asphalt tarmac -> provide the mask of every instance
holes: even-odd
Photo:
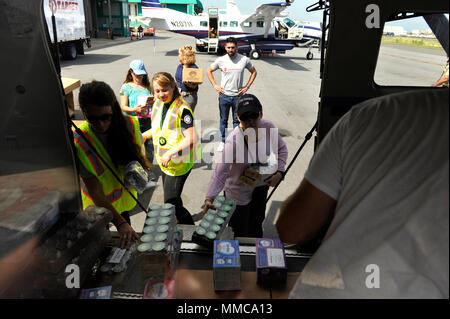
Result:
[[[263,117],[272,121],[278,128],[289,150],[288,165],[297,151],[316,120],[317,116],[321,79],[319,75],[320,63],[320,52],[313,48],[314,60],[306,60],[307,48],[296,48],[284,54],[278,54],[251,61],[258,72],[256,79],[249,92],[257,96],[263,105]],[[178,64],[178,48],[185,45],[195,46],[195,38],[167,32],[157,31],[157,36],[138,41],[125,38],[112,40],[100,39],[93,39],[93,46],[75,60],[61,62],[62,76],[80,79],[83,84],[95,79],[107,82],[116,91],[118,99],[120,88],[125,78],[130,62],[134,59],[142,59],[150,76],[161,71],[169,72],[174,75]],[[199,100],[194,113],[195,120],[200,120],[204,161],[195,165],[185,185],[182,196],[185,207],[194,215],[200,212],[214,165],[211,160],[216,154],[215,150],[219,142],[219,117],[218,94],[211,85],[205,74],[204,81],[198,92]],[[378,84],[391,85],[430,85],[440,77],[446,58],[444,51],[430,49],[426,50],[393,45],[383,45],[380,51],[380,61],[375,74],[375,80]],[[311,138],[302,151],[286,177],[272,197],[267,206],[271,221],[275,216],[277,209],[283,200],[293,193],[303,177],[313,153],[314,142]],[[162,182],[159,169],[156,164],[155,171],[158,176],[158,185],[140,195],[139,199],[146,208],[151,203],[163,203],[163,195]],[[134,230],[141,232],[146,215],[137,207],[132,213],[131,221]],[[212,54],[197,53],[197,65],[205,70],[218,57]],[[77,120],[82,119],[78,104],[78,89],[74,93]],[[220,70],[214,73],[216,82],[220,83]],[[250,73],[245,71],[244,83],[247,83]],[[230,113],[229,125],[231,129],[232,122]]]

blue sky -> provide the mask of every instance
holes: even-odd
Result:
[[[288,8],[289,16],[295,20],[310,21],[315,21],[322,22],[322,11],[306,12],[307,7],[317,2],[317,0],[297,0]],[[255,8],[261,4],[267,3],[282,2],[277,0],[234,0],[242,13],[247,14],[254,12]],[[408,31],[412,31],[413,29],[417,29],[421,30],[428,29],[428,26],[422,17],[402,21],[390,22],[389,25],[399,25],[404,27]],[[215,6],[222,8],[226,8],[226,0],[201,0],[202,3],[205,9],[208,7]]]

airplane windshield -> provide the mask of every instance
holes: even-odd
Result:
[[[282,21],[289,27],[291,27],[295,25],[295,22],[289,18],[286,18]]]

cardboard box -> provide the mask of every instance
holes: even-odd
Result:
[[[258,238],[256,241],[256,259],[257,279],[257,283],[262,286],[274,286],[283,285],[286,283],[287,275],[287,266],[283,242],[278,239]]]
[[[185,68],[184,66],[182,73],[182,81],[185,82],[189,82],[196,83],[200,84],[203,83],[203,69],[199,68],[198,69],[192,68]]]
[[[236,240],[215,240],[214,243],[213,266],[214,290],[217,291],[241,290],[240,279],[241,264],[240,259],[239,242]]]

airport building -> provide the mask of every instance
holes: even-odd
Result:
[[[385,25],[383,30],[383,34],[387,35],[400,36],[405,36],[407,35],[407,31],[401,26]]]
[[[86,30],[91,37],[97,38],[107,38],[109,29],[113,36],[121,36],[125,37],[129,36],[129,27],[135,26],[136,22],[142,14],[142,0],[83,0],[85,10],[86,22]],[[203,12],[203,3],[199,0],[159,0],[162,6],[178,11],[193,15],[199,14]],[[144,24],[143,27],[149,27]]]
[[[202,12],[203,10],[203,6],[200,0],[160,0],[161,5],[168,8],[192,15],[196,15]]]

